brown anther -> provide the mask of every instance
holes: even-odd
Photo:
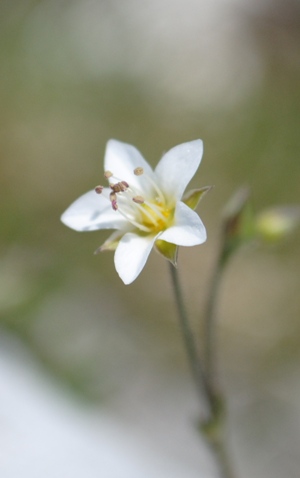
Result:
[[[101,194],[103,190],[103,186],[101,185],[99,185],[95,187],[95,191],[97,194]]]
[[[127,188],[120,182],[119,184],[118,182],[121,192],[127,191],[126,190]]]
[[[143,204],[145,200],[144,199],[142,196],[136,196],[132,198],[133,201],[138,204]]]
[[[120,183],[115,183],[117,184],[111,185],[110,186],[114,193],[118,193],[122,191],[122,189],[120,185]]]
[[[129,186],[127,182],[123,181],[113,184],[111,184],[110,187],[115,193],[123,192],[127,190]]]
[[[142,175],[144,172],[143,168],[142,167],[138,167],[134,169],[134,174],[138,176]]]
[[[113,193],[110,193],[110,199],[112,206],[113,210],[117,210],[118,208],[117,200],[117,196],[115,192],[111,192]]]
[[[105,171],[104,176],[107,180],[109,178],[114,175],[113,174],[113,173],[109,171]]]

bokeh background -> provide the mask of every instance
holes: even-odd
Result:
[[[201,317],[218,248],[221,209],[239,185],[250,185],[254,210],[259,211],[273,205],[299,203],[300,92],[300,3],[296,0],[146,0],[142,2],[135,0],[1,0],[0,5],[0,133],[1,177],[0,325],[1,359],[0,394],[1,477],[75,477],[132,478],[217,476],[207,450],[196,434],[195,423],[199,411],[178,328],[167,264],[153,252],[143,272],[131,286],[124,286],[115,272],[111,253],[94,256],[93,251],[105,240],[108,232],[76,233],[61,224],[58,217],[78,196],[102,182],[105,142],[112,137],[135,145],[154,167],[164,151],[179,143],[202,137],[205,148],[204,158],[192,186],[215,185],[198,210],[208,230],[206,245],[180,251],[179,267],[194,328],[201,342]],[[300,308],[299,279],[300,253],[299,232],[278,246],[254,245],[242,248],[227,267],[219,302],[219,365],[221,380],[229,400],[228,436],[239,477],[298,477],[300,464]]]

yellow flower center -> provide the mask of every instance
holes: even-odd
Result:
[[[162,205],[159,201],[149,202],[147,201],[141,205],[139,210],[140,214],[140,220],[141,224],[152,232],[157,233],[166,229],[172,224],[173,220],[174,209],[170,209],[164,204]]]

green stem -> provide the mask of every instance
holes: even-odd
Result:
[[[215,370],[215,336],[214,329],[215,324],[214,315],[215,303],[218,291],[221,272],[221,267],[218,265],[213,279],[208,306],[206,326],[206,337],[209,341],[207,345],[205,365],[210,367],[204,372],[192,330],[190,326],[184,302],[177,269],[170,263],[170,270],[175,298],[178,311],[179,321],[188,357],[191,370],[198,392],[201,405],[205,399],[207,410],[207,418],[201,422],[200,429],[203,436],[210,448],[216,463],[219,467],[220,477],[225,478],[235,478],[225,446],[224,427],[224,418],[225,412],[224,401],[216,390],[214,378]]]
[[[226,478],[236,478],[236,477],[231,466],[225,445],[224,437],[220,435],[219,438],[211,442],[208,441],[211,449],[218,465],[221,477]]]
[[[223,400],[220,395],[214,397],[213,408],[213,414],[210,419],[200,425],[200,431],[211,451],[217,465],[219,469],[220,477],[225,478],[237,478],[232,468],[231,461],[227,450],[225,429],[226,409],[224,400]]]
[[[202,425],[201,430],[214,455],[219,466],[221,476],[225,478],[235,478],[235,474],[232,469],[230,460],[227,452],[225,432],[224,428],[225,424],[226,408],[225,402],[220,390],[220,386],[218,382],[217,365],[217,350],[216,323],[217,319],[216,312],[217,300],[224,268],[228,258],[225,240],[223,241],[220,253],[215,268],[212,279],[204,322],[204,340],[205,348],[204,352],[205,378],[208,390],[209,396],[213,405],[213,414],[212,418]]]
[[[181,329],[186,349],[189,361],[191,372],[194,379],[200,400],[202,404],[205,399],[208,412],[208,417],[212,416],[211,402],[207,392],[205,376],[198,353],[195,339],[190,326],[184,302],[181,288],[178,275],[178,271],[176,267],[174,267],[172,263],[169,263],[171,276],[175,299],[177,307],[180,327]]]
[[[216,320],[216,310],[217,298],[223,270],[221,259],[218,261],[213,274],[204,322],[204,340],[205,348],[204,352],[205,376],[210,395],[214,397],[218,395],[218,388],[217,369],[216,365],[217,359]]]

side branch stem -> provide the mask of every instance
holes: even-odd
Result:
[[[202,425],[201,430],[214,455],[220,470],[221,476],[225,478],[235,478],[235,474],[232,468],[230,459],[227,450],[225,434],[226,404],[218,381],[217,364],[216,310],[218,295],[225,264],[228,258],[225,243],[223,243],[213,274],[208,299],[206,313],[204,319],[204,360],[205,380],[212,405],[213,413],[212,418]]]

